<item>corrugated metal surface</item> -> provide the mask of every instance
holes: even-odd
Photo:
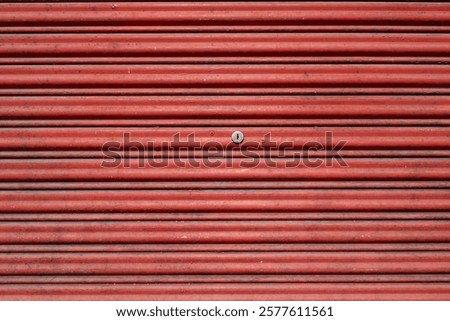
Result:
[[[247,3],[39,2],[0,3],[0,299],[229,300],[450,300],[450,65],[450,3],[381,3],[357,2]],[[330,148],[326,133],[332,133],[334,142],[347,141],[340,153],[348,166],[320,164],[316,166],[300,163],[294,167],[287,165],[295,151],[288,149],[282,157],[257,145],[251,155],[270,160],[251,167],[242,166],[243,152],[229,147],[234,130],[243,131],[246,142],[263,142],[268,132],[278,147],[289,140],[295,150],[312,142]],[[102,145],[110,140],[121,141],[127,132],[133,140],[116,154],[129,162],[116,167],[102,167]],[[153,157],[168,160],[164,168],[140,163],[137,145],[153,141]],[[186,149],[174,151],[164,144],[178,133],[184,141],[193,133],[201,148],[189,143]],[[209,166],[206,145],[214,143],[223,154],[211,158],[223,161],[217,166]],[[331,159],[326,150],[312,150],[310,154],[318,160]],[[197,160],[180,168],[179,160]]]

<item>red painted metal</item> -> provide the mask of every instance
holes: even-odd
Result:
[[[266,212],[333,211],[447,211],[450,206],[450,191],[443,189],[404,189],[386,190],[382,189],[368,190],[347,189],[343,190],[311,190],[307,189],[297,190],[284,189],[275,192],[268,190],[252,190],[248,191],[236,190],[228,190],[186,191],[182,190],[134,191],[129,190],[117,191],[48,191],[44,192],[34,191],[0,191],[0,200],[2,204],[0,213],[17,213],[114,212],[210,212],[214,211],[235,212]]]
[[[0,287],[0,296],[13,300],[20,300],[25,297],[29,300],[110,300],[186,300],[190,301],[211,300],[299,300],[316,300],[320,301],[331,300],[350,300],[354,301],[371,300],[435,300],[439,299],[446,300],[450,297],[450,291],[446,282],[409,282],[345,283],[273,283],[269,282],[261,284],[255,283],[241,284],[240,283],[211,283],[206,286],[202,283],[164,284],[159,283],[141,284],[116,284],[112,283],[88,284],[16,284]]]
[[[78,275],[82,274],[101,275],[113,274],[124,275],[174,274],[178,275],[201,274],[330,274],[344,274],[350,272],[357,274],[422,273],[448,273],[450,253],[400,252],[373,252],[333,252],[321,253],[299,252],[295,253],[261,252],[256,254],[250,253],[155,253],[84,253],[78,256],[71,253],[49,254],[44,257],[40,253],[0,255],[0,273],[11,275]]]
[[[124,133],[130,133],[130,141],[140,142],[145,147],[152,141],[155,151],[167,150],[166,145],[173,141],[175,135],[179,134],[180,138],[184,145],[196,150],[197,143],[200,143],[202,148],[208,143],[216,142],[219,147],[229,150],[236,146],[231,143],[231,135],[235,128],[219,127],[201,127],[177,128],[165,127],[148,129],[144,128],[122,127],[79,127],[49,128],[43,127],[41,128],[5,128],[0,139],[0,148],[8,152],[25,150],[42,151],[91,151],[100,156],[104,155],[101,151],[103,144],[110,141],[120,143],[122,147],[117,152],[123,148],[127,151],[132,142],[125,144]],[[278,146],[284,142],[291,142],[293,147],[299,150],[306,144],[312,142],[317,142],[325,146],[331,147],[341,141],[347,141],[342,150],[372,150],[377,149],[392,150],[392,156],[402,150],[418,150],[423,149],[450,150],[450,130],[449,126],[443,127],[325,127],[310,126],[308,127],[248,127],[244,129],[246,141],[255,144],[261,143],[269,132],[272,140]],[[327,143],[326,133],[331,131],[333,139],[331,143]],[[188,135],[194,135],[197,142],[188,142]],[[137,150],[129,150],[130,154],[140,154]],[[254,148],[260,150],[264,147],[260,144]],[[294,152],[286,150],[286,154]],[[97,164],[101,165],[101,159]]]
[[[422,220],[449,219],[450,215],[448,211],[378,211],[339,211],[321,212],[317,211],[295,212],[283,212],[279,211],[271,212],[231,212],[215,211],[213,212],[179,212],[175,213],[171,212],[125,212],[127,213],[110,212],[100,213],[86,212],[42,213],[2,213],[0,216],[0,221],[16,221],[20,222],[31,221],[130,221],[138,220],[153,221],[207,221],[214,220],[218,221],[237,220],[249,220],[253,221],[260,220],[264,221],[285,220],[354,220],[363,219],[372,220],[387,219],[412,220],[417,219]]]
[[[96,242],[116,244],[125,243],[187,244],[268,243],[344,243],[407,242],[434,242],[439,241],[446,242],[450,241],[450,223],[444,220],[428,221],[424,220],[403,222],[394,220],[390,221],[382,221],[338,222],[322,220],[323,221],[286,221],[256,222],[250,221],[204,222],[110,222],[106,225],[98,222],[66,222],[2,223],[0,239],[2,244],[49,244],[57,242],[63,244],[91,244]]]
[[[93,94],[258,94],[393,94],[450,94],[450,65],[434,65],[336,64],[242,64],[222,64],[138,65],[134,64],[94,65],[85,65],[4,65],[0,70],[0,95],[23,95],[76,94],[80,95]]]
[[[383,243],[379,242],[369,243],[362,243],[357,243],[229,243],[225,243],[173,244],[143,244],[139,243],[133,244],[65,244],[50,245],[46,244],[8,244],[0,245],[0,251],[3,253],[20,253],[25,251],[30,253],[37,252],[87,252],[91,253],[100,252],[192,252],[211,252],[218,251],[225,252],[229,251],[238,252],[266,252],[275,251],[279,252],[314,251],[326,252],[345,251],[371,251],[375,252],[386,251],[448,251],[450,247],[449,243],[434,243],[430,242],[422,243],[415,243],[411,242],[405,243]],[[428,275],[427,277],[445,278],[449,275]],[[175,279],[183,279],[177,276],[169,276]],[[205,275],[205,277],[227,277],[225,276],[209,276]],[[364,278],[364,275],[355,275],[354,277],[359,277]],[[377,275],[377,277],[390,277],[385,275]],[[258,277],[258,275],[251,275],[247,277]],[[7,280],[9,277],[3,277],[2,280]],[[314,278],[319,276],[310,275]],[[195,278],[197,276],[188,276]],[[131,278],[135,276],[127,276]]]
[[[243,159],[234,159],[226,163],[221,161],[217,166],[211,167],[199,161],[198,165],[188,163],[182,168],[177,165],[177,161],[169,158],[167,166],[155,169],[147,161],[140,167],[138,159],[131,159],[127,167],[121,166],[114,168],[109,167],[100,168],[98,159],[38,159],[32,162],[21,159],[0,160],[0,182],[89,182],[179,182],[210,181],[235,182],[264,181],[276,183],[280,181],[300,181],[304,182],[313,181],[395,181],[418,181],[427,180],[428,184],[434,181],[444,181],[450,179],[450,161],[440,158],[410,158],[406,159],[398,158],[348,158],[346,167],[328,166],[324,163],[316,167],[308,167],[305,163],[294,167],[287,166],[288,159],[278,158],[271,164],[260,163],[249,168],[240,166]]]
[[[356,31],[368,31],[441,32],[450,30],[450,22],[449,3],[402,3],[308,2],[286,3],[279,2],[261,3],[229,2],[204,3],[183,2],[165,3],[117,2],[111,3],[69,3],[1,4],[0,17],[0,24],[6,32],[72,32],[79,31],[90,32],[95,31],[103,32],[126,31],[138,32],[147,31],[177,32],[184,31],[319,31],[325,30]]]
[[[0,300],[450,300],[450,3],[327,2],[151,2],[19,1],[0,4]],[[347,141],[340,153],[348,166],[299,163],[289,167],[293,155],[327,160],[333,155],[324,150],[306,151],[300,149],[314,141],[328,150],[341,141]],[[268,132],[278,147],[268,152],[260,144],[252,149],[262,162],[245,167],[246,155],[230,138],[237,129],[245,135],[244,143],[262,144]],[[128,166],[102,167],[102,145],[111,140],[125,145],[116,155],[128,161]],[[167,159],[167,166],[156,168],[140,160],[138,150],[128,148],[151,141],[155,147],[150,156]],[[187,142],[187,150],[174,150],[164,146],[178,134],[183,142],[193,133],[201,148]],[[209,154],[204,144],[214,142],[224,155]],[[292,142],[295,149],[280,155],[280,144]],[[124,144],[124,133],[135,143]],[[206,161],[223,161],[211,168]],[[192,161],[180,168],[179,161]]]
[[[177,284],[194,283],[199,283],[207,286],[211,283],[265,283],[269,282],[278,283],[309,283],[313,286],[318,283],[367,283],[393,282],[403,283],[418,282],[446,282],[450,281],[449,276],[444,274],[404,274],[384,274],[380,275],[360,274],[356,274],[350,275],[346,274],[320,275],[296,274],[288,274],[278,275],[274,274],[266,275],[241,275],[237,274],[229,275],[132,275],[134,276],[122,275],[107,276],[105,275],[88,275],[90,276],[79,275],[25,276],[16,276],[0,277],[0,284],[6,284],[10,283],[19,284],[94,284],[108,283],[125,284],[133,283],[140,284],[157,283],[168,284],[173,283]]]
[[[147,33],[131,34],[123,33],[99,34],[35,34],[32,39],[27,35],[0,35],[0,42],[6,44],[0,48],[0,64],[71,63],[167,63],[243,62],[252,63],[260,62],[277,63],[306,63],[329,62],[346,63],[365,62],[376,63],[391,62],[416,63],[421,62],[450,63],[450,36],[446,34],[412,34],[392,33],[388,34],[372,33],[288,33],[284,34],[264,33],[198,33],[176,34]]]
[[[368,95],[360,96],[292,96],[274,95],[271,96],[101,96],[0,96],[0,124],[7,127],[20,126],[26,127],[35,126],[74,126],[78,127],[95,126],[222,126],[258,126],[353,125],[448,125],[450,114],[450,98],[446,96],[372,96]]]

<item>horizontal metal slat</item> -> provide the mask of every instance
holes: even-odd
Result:
[[[1,128],[0,151],[7,153],[25,151],[73,151],[94,152],[94,155],[105,156],[101,151],[103,144],[110,142],[117,142],[112,151],[120,155],[124,153],[135,155],[147,155],[146,148],[151,147],[150,152],[169,149],[176,135],[179,135],[180,145],[203,154],[207,147],[216,147],[220,150],[230,150],[235,149],[236,154],[244,155],[238,145],[232,143],[231,135],[237,128],[214,127],[182,128],[157,128],[147,129],[127,127],[104,128],[100,127],[82,128]],[[318,144],[329,149],[330,154],[333,147],[340,142],[346,142],[341,150],[393,150],[391,156],[402,150],[430,150],[429,156],[433,155],[431,150],[450,150],[450,128],[446,127],[299,127],[292,128],[268,127],[260,128],[256,127],[238,128],[244,133],[245,141],[251,143],[254,151],[263,150],[263,141],[267,142],[270,133],[271,142],[278,147],[283,143],[291,143],[298,153],[305,146]],[[283,155],[291,155],[295,152],[289,147]],[[208,155],[218,157],[223,154],[212,151]],[[327,132],[331,132],[332,138],[327,140]],[[264,151],[276,154],[275,148],[271,150]],[[129,143],[124,137],[129,133]],[[315,153],[325,153],[320,148]],[[187,140],[190,134],[192,137],[191,141]],[[59,153],[60,157],[64,157],[64,153]],[[133,149],[132,146],[142,146]],[[158,152],[151,155],[157,156]],[[172,148],[172,152],[178,152]],[[314,156],[314,150],[310,153]],[[27,154],[32,157],[31,153]]]
[[[148,119],[144,118],[140,119],[98,119],[70,120],[46,119],[42,120],[38,119],[32,120],[10,120],[0,119],[0,127],[121,127],[125,126],[140,127],[172,127],[176,126],[183,127],[199,127],[203,126],[207,127],[230,126],[256,126],[260,127],[265,126],[289,127],[298,126],[304,127],[313,126],[394,126],[450,126],[450,120],[445,118],[436,118],[432,119],[428,118],[418,119],[420,118],[402,119],[397,118],[389,119],[371,119],[367,118],[361,119],[348,118],[344,119],[335,118],[321,119],[304,119],[288,118],[271,120],[267,119],[242,119],[238,118],[230,119],[187,119],[183,120],[179,119]]]
[[[404,119],[413,118],[450,118],[450,97],[445,96],[305,96],[277,96],[173,96],[76,96],[38,96],[0,97],[0,116],[5,119],[28,119],[32,120],[53,119],[121,119],[126,118],[137,120],[147,117],[153,121],[164,118],[187,120],[188,119],[218,119],[238,117],[251,120],[258,119],[295,118],[392,118],[396,117]]]
[[[450,94],[450,65],[413,65],[317,64],[281,64],[237,65],[209,64],[207,65],[51,65],[36,65],[26,66],[4,65],[0,67],[0,95],[67,94],[83,95],[88,94],[257,94],[280,94],[284,93],[295,94],[362,94]]]
[[[370,31],[439,31],[450,31],[450,16],[447,3],[397,3],[315,2],[293,3],[271,2],[264,3],[252,2],[170,3],[114,2],[116,3],[70,3],[2,4],[0,12],[0,24],[3,32],[17,32],[30,31],[29,25],[34,25],[33,32],[105,32],[124,31],[131,32],[154,31],[258,31]]]
[[[33,221],[132,221],[138,220],[151,221],[205,221],[214,220],[218,221],[239,220],[250,220],[254,221],[261,220],[327,220],[357,220],[361,219],[376,220],[384,219],[389,220],[393,219],[410,220],[429,220],[450,219],[450,211],[419,211],[415,210],[395,211],[364,210],[354,211],[298,211],[294,212],[278,211],[238,212],[225,212],[221,210],[211,212],[200,212],[196,211],[184,212],[157,212],[153,211],[141,212],[120,212],[116,211],[103,213],[93,212],[74,212],[54,213],[50,212],[34,213],[2,213],[0,216],[0,221],[10,221],[14,222]]]
[[[5,244],[59,244],[107,243],[111,244],[130,243],[173,243],[177,244],[264,243],[348,243],[399,242],[450,242],[450,222],[444,220],[422,221],[400,221],[396,220],[382,221],[362,221],[355,222],[347,221],[272,221],[208,222],[204,221],[182,222],[51,222],[15,223],[3,222],[0,226],[0,243]]]
[[[36,3],[0,3],[0,157],[0,299],[161,299],[356,300],[444,300],[450,297],[450,131],[450,75],[449,63],[450,5],[446,3],[300,2],[244,3],[52,2],[32,1]],[[238,166],[245,156],[231,144],[231,132],[243,130],[245,143],[260,143],[269,131],[276,144],[292,141],[296,149],[315,141],[328,147],[346,139],[342,155],[349,166],[285,167],[294,150],[277,157],[278,149],[267,153],[261,147],[254,152],[261,162],[251,169]],[[132,168],[101,168],[103,143],[110,141],[122,142],[127,131],[136,145],[153,141],[156,149],[151,155],[169,161],[166,168],[138,167],[137,151],[121,151],[115,156],[126,157]],[[210,158],[205,148],[168,152],[163,143],[171,141],[178,132],[184,142],[189,134],[195,134],[198,141],[226,148],[225,154]],[[200,159],[200,166],[178,167],[173,156],[187,160]],[[207,167],[207,160],[226,160],[230,166]],[[309,154],[324,161],[332,156],[321,150]],[[268,156],[275,156],[275,167],[267,166]],[[332,142],[326,141],[326,131],[333,132]]]
[[[344,149],[340,151],[340,155],[345,156],[345,158],[356,157],[424,157],[450,157],[450,150],[436,149],[409,149],[405,150],[401,149],[380,149],[356,149],[352,150]],[[105,156],[104,153],[98,150],[48,150],[44,151],[38,150],[10,150],[0,149],[0,158],[24,159],[55,158],[59,159],[64,158],[101,158]],[[183,158],[196,157],[211,157],[211,153],[203,151],[187,151],[182,151],[171,154],[166,151],[155,151],[150,155],[157,159],[161,158],[179,157]],[[242,158],[243,154],[242,150],[227,150],[223,152],[225,157],[233,157]],[[308,154],[312,157],[318,157],[323,159],[326,155],[326,151],[312,151]],[[135,158],[139,156],[138,151],[133,150],[125,154],[126,158]],[[255,150],[255,155],[262,158],[270,156],[262,150]],[[295,152],[287,150],[284,157],[292,157]],[[119,155],[122,155],[119,150]],[[302,154],[305,156],[306,152]]]
[[[117,165],[117,167],[104,167],[102,159],[36,159],[32,161],[23,159],[0,160],[0,189],[160,189],[211,188],[217,189],[242,188],[297,188],[301,189],[320,188],[449,188],[450,168],[450,161],[444,158],[349,158],[345,160],[345,166],[328,166],[325,162],[313,167],[301,162],[292,165],[292,159],[276,158],[269,163],[262,161],[257,164],[250,160],[242,159],[229,160],[218,158],[208,160],[215,166],[207,165],[205,161],[190,159],[168,159],[166,166],[158,166],[136,159],[130,159]],[[179,167],[180,161],[185,162],[185,166]]]
[[[0,252],[5,253],[31,253],[35,252],[42,253],[58,252],[63,253],[102,252],[211,252],[264,252],[277,251],[275,252],[312,251],[330,252],[341,251],[373,251],[377,252],[384,251],[450,251],[450,243],[441,242],[437,243],[430,242],[422,243],[405,242],[395,243],[396,242],[384,243],[377,242],[373,243],[240,243],[188,244],[184,243],[164,244],[142,244],[138,243],[134,244],[125,243],[115,244],[21,244],[0,244]]]
[[[410,273],[450,273],[450,253],[441,251],[436,253],[432,252],[353,252],[349,253],[345,252],[295,252],[223,253],[113,253],[85,253],[81,254],[61,253],[50,253],[43,257],[41,253],[0,254],[0,274],[15,275],[78,275],[82,274],[101,275],[119,274],[123,275],[132,274],[177,274],[182,275],[199,274],[346,274],[350,272],[355,274]]]
[[[215,63],[219,62],[248,63],[262,62],[271,63],[359,63],[363,62],[378,63],[445,63],[450,62],[450,34],[350,33],[239,33],[231,34],[227,33],[159,34],[120,34],[104,33],[100,34],[29,34],[0,35],[0,64],[35,64],[98,63],[102,64],[121,63]]]
[[[160,168],[153,166],[147,162],[140,163],[138,159],[130,159],[127,166],[122,164],[114,168],[102,167],[102,160],[96,159],[65,159],[51,160],[47,159],[25,160],[0,160],[0,182],[74,182],[78,181],[87,182],[114,182],[127,181],[160,182],[174,182],[213,181],[219,183],[226,181],[240,182],[261,181],[292,181],[299,180],[304,181],[363,180],[367,181],[388,180],[412,180],[445,181],[450,179],[450,160],[443,158],[410,158],[406,159],[396,158],[348,159],[345,166],[328,166],[324,163],[314,167],[301,163],[296,166],[289,166],[289,160],[279,158],[274,160],[269,164],[262,162],[247,167],[241,166],[250,162],[240,159],[229,160],[212,158],[211,162],[217,162],[216,166],[209,166],[204,161],[197,164],[187,162],[185,166],[180,167],[174,159],[168,160],[167,165]]]
[[[391,283],[376,284],[366,283],[338,283],[334,284],[326,283],[316,283],[312,285],[307,283],[279,284],[270,283],[260,284],[234,284],[212,283],[207,286],[203,284],[194,284],[120,285],[85,285],[71,285],[69,290],[68,285],[52,285],[48,284],[30,285],[14,285],[0,286],[0,298],[11,300],[29,299],[51,300],[57,298],[61,300],[188,300],[196,301],[211,300],[300,300],[306,301],[311,300],[320,301],[337,300],[448,300],[450,296],[450,287],[448,283]]]
[[[361,283],[365,282],[374,283],[383,283],[387,282],[400,283],[412,282],[425,283],[450,282],[450,274],[391,274],[369,275],[358,274],[340,275],[315,275],[281,274],[282,275],[271,274],[265,275],[259,274],[253,275],[126,275],[113,275],[109,276],[99,275],[72,275],[68,276],[62,275],[38,276],[0,276],[0,284],[67,284],[65,285],[80,284],[156,284],[173,283],[182,285],[188,283],[204,284],[206,286],[213,283],[310,283],[312,287],[316,283]]]
[[[319,125],[370,125],[447,124],[450,120],[450,98],[445,96],[284,96],[271,96],[129,96],[125,97],[119,96],[18,96],[14,97],[0,96],[0,125],[5,126],[175,126],[235,126],[262,125],[266,126]]]
[[[281,190],[276,192],[268,190],[208,190],[200,191],[166,190],[144,191],[139,190],[107,191],[82,191],[0,191],[1,213],[67,213],[74,212],[87,213],[118,212],[122,213],[145,212],[149,213],[156,212],[212,212],[216,211],[229,212],[267,212],[350,211],[450,211],[450,190],[442,189],[436,189],[356,190],[308,190]]]
[[[450,188],[450,182],[440,180],[422,181],[408,181],[404,180],[398,181],[376,181],[372,180],[368,181],[306,181],[302,180],[290,181],[254,181],[198,181],[184,182],[170,181],[166,182],[160,181],[116,181],[92,182],[88,181],[78,182],[0,182],[0,190],[88,190],[118,190],[122,189],[133,190],[159,190],[163,189],[172,190],[195,189],[217,189],[221,190],[230,189],[337,189],[407,189],[405,188],[425,189]]]

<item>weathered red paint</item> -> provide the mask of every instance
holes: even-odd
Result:
[[[4,126],[79,126],[83,127],[96,126],[203,126],[236,126],[260,125],[265,126],[332,125],[448,125],[450,114],[450,98],[446,96],[419,96],[415,95],[397,96],[344,96],[292,96],[275,95],[271,96],[62,96],[0,96],[0,124]]]
[[[58,2],[0,3],[0,300],[432,300],[450,300],[450,36],[450,4],[410,2],[253,2]],[[348,165],[287,166],[288,158],[298,151],[287,150],[281,158],[277,151],[266,152],[260,145],[253,152],[264,160],[274,156],[270,166],[265,162],[242,168],[243,155],[231,142],[231,134],[239,129],[247,142],[261,143],[268,132],[277,144],[292,142],[296,149],[315,141],[328,148],[340,141],[347,141],[340,153]],[[124,133],[129,133],[132,141],[145,144],[150,140],[156,148],[150,155],[168,159],[165,167],[155,168],[144,162],[140,168],[137,150],[119,151],[119,156],[128,158],[130,166],[102,167],[102,145],[109,141],[123,142]],[[225,150],[221,165],[209,168],[205,163],[206,149],[171,151],[163,145],[178,134],[184,140],[192,133],[200,144],[215,142]],[[195,156],[201,164],[178,167],[175,156],[188,160]],[[308,154],[323,160],[331,156],[320,149]],[[326,132],[332,132],[332,142],[326,140]]]
[[[165,3],[117,2],[111,3],[37,3],[28,5],[9,3],[0,5],[0,23],[6,32],[62,32],[75,31],[93,32],[132,31],[136,32],[149,31],[175,32],[186,31],[319,31],[327,30],[338,31],[393,31],[418,32],[422,31],[439,32],[450,30],[449,3],[403,3],[307,2],[287,3],[277,2],[263,3],[229,2],[203,2],[198,3],[188,2]]]
[[[240,284],[236,283],[211,283],[206,286],[202,283],[136,284],[113,284],[107,283],[91,284],[16,284],[5,286],[0,286],[0,296],[12,300],[20,300],[24,298],[31,300],[121,300],[127,301],[134,300],[186,300],[190,301],[209,300],[275,300],[301,300],[305,301],[312,300],[322,301],[331,300],[350,300],[354,301],[369,300],[448,300],[450,296],[450,290],[446,282],[399,282],[387,282],[365,283],[265,283],[261,284],[255,283]]]
[[[100,94],[104,95],[117,94],[284,94],[450,94],[450,66],[446,65],[420,64],[416,65],[404,64],[289,64],[167,64],[145,64],[141,65],[131,64],[87,65],[4,65],[0,70],[0,95],[28,95],[75,94],[79,95]]]
[[[428,221],[424,220],[403,221],[393,220],[347,222],[322,220],[318,221],[255,221],[230,221],[224,222],[111,222],[106,223],[90,222],[48,222],[10,223],[4,222],[0,228],[0,240],[2,244],[85,244],[102,243],[119,244],[123,243],[154,244],[207,244],[262,243],[345,243],[408,242],[450,242],[450,222],[443,220]]]
[[[356,33],[288,33],[275,35],[271,33],[197,33],[171,34],[145,33],[129,34],[123,33],[97,34],[37,34],[32,36],[26,35],[0,35],[0,42],[4,44],[0,49],[0,63],[40,64],[93,63],[107,64],[114,63],[217,63],[221,62],[254,63],[260,62],[273,63],[384,63],[416,63],[420,62],[437,63],[450,63],[450,35],[446,34]]]
[[[286,253],[272,252],[248,253],[155,253],[84,253],[78,256],[71,253],[54,253],[43,256],[39,253],[21,254],[0,254],[0,273],[11,275],[80,275],[86,274],[99,275],[117,274],[122,275],[174,274],[179,275],[202,274],[345,274],[350,272],[357,274],[422,273],[448,273],[450,268],[450,253],[440,252],[435,253],[419,252],[390,252],[386,251],[373,253],[369,252],[340,252],[314,253],[308,252]]]
[[[225,211],[223,212],[264,212],[343,211],[450,211],[450,191],[445,189],[376,189],[372,190],[360,189],[338,189],[334,190],[322,189],[282,189],[275,192],[270,190],[217,190],[210,190],[81,190],[73,191],[69,190],[55,191],[0,191],[1,213],[66,213],[77,212],[88,213],[117,212],[121,213],[128,212],[204,212]]]
[[[120,143],[122,147],[116,152],[120,153],[123,146],[128,153],[139,155],[137,150],[130,149],[131,143],[125,144],[124,133],[129,133],[129,140],[139,142],[145,147],[152,141],[155,151],[159,151],[174,140],[174,136],[178,134],[184,145],[193,149],[200,143],[202,147],[209,142],[215,142],[224,149],[231,150],[236,147],[231,140],[231,135],[235,128],[219,127],[162,127],[158,128],[120,127],[44,127],[40,128],[4,128],[0,137],[0,149],[11,152],[27,150],[32,151],[92,151],[103,157],[101,150],[103,144],[112,141]],[[291,127],[256,127],[240,128],[244,133],[246,142],[252,142],[259,145],[254,149],[259,150],[263,149],[262,141],[269,132],[272,141],[278,145],[290,141],[297,151],[307,143],[316,142],[331,148],[340,141],[347,141],[342,150],[392,150],[392,156],[404,150],[450,150],[450,127],[411,127],[395,126],[335,127]],[[326,132],[332,133],[333,140],[327,143]],[[195,135],[195,141],[188,142],[188,135]],[[287,149],[286,155],[295,151]]]

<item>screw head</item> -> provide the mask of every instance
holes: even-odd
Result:
[[[236,131],[232,133],[231,137],[233,142],[237,144],[240,144],[244,139],[244,134],[240,131]]]

